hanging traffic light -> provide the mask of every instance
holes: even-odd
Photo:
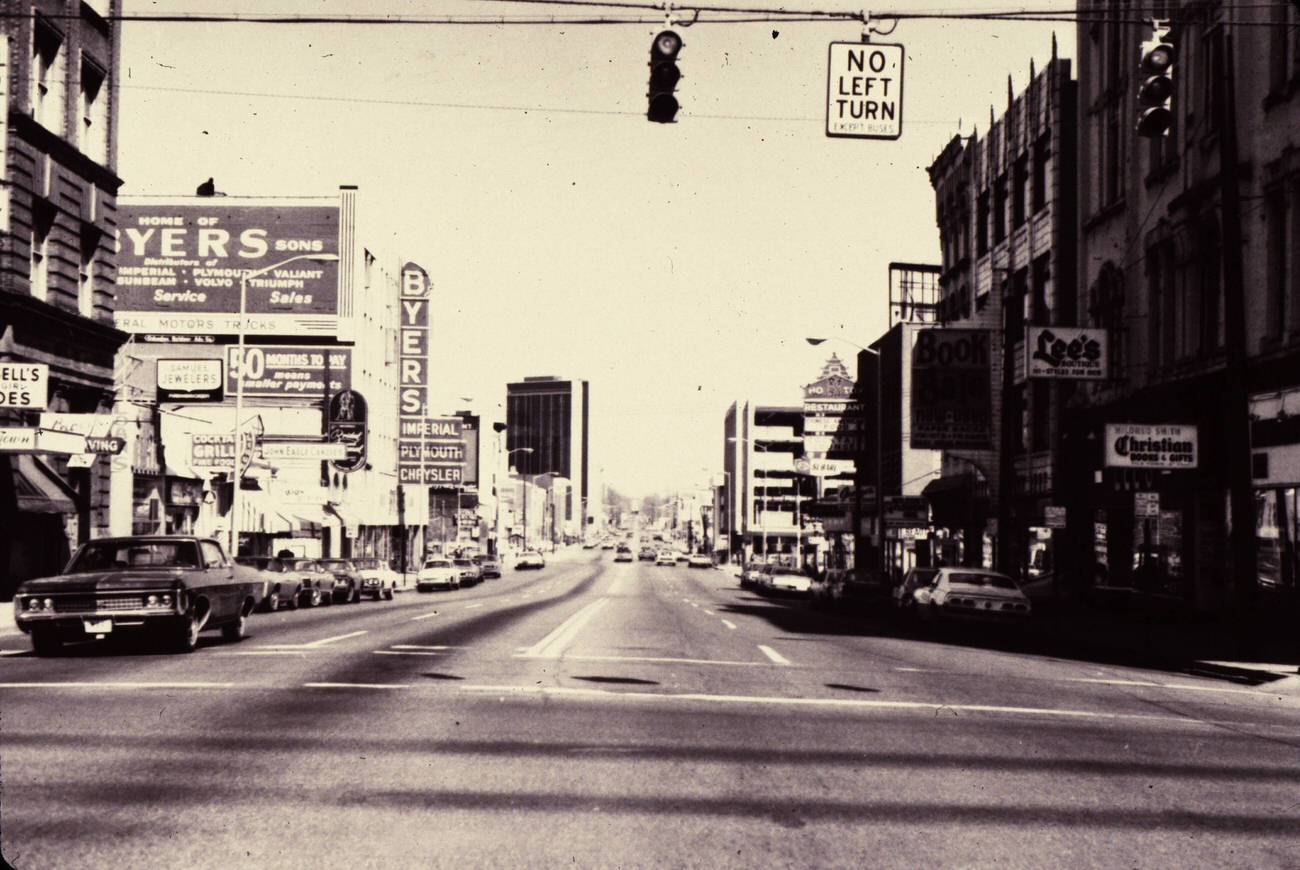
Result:
[[[1142,43],[1138,76],[1139,84],[1137,96],[1139,116],[1136,129],[1139,136],[1152,138],[1167,136],[1173,122],[1171,105],[1174,88],[1172,69],[1176,54],[1169,27],[1164,22],[1157,20],[1153,22],[1153,37]]]
[[[680,106],[673,93],[682,74],[676,64],[676,58],[683,45],[680,35],[670,30],[659,32],[653,41],[651,51],[647,119],[660,123],[672,123]]]

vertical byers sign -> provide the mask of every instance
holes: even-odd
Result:
[[[829,45],[826,133],[828,137],[883,139],[897,140],[901,135],[903,108],[903,45],[893,44],[834,42]]]
[[[424,482],[425,458],[422,454],[425,437],[424,430],[428,414],[429,372],[430,283],[427,272],[413,261],[403,265],[400,302],[398,410],[399,419],[398,464],[399,484],[420,484]]]

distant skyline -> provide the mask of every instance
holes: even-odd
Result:
[[[505,384],[538,374],[588,380],[591,388],[591,465],[621,492],[634,495],[700,485],[721,468],[723,413],[735,399],[793,405],[832,352],[848,359],[853,349],[840,341],[810,348],[805,336],[830,336],[865,345],[885,331],[888,262],[939,262],[933,199],[925,169],[955,134],[968,135],[1005,109],[1008,79],[1017,92],[1050,55],[1055,31],[1061,56],[1074,55],[1074,27],[1046,23],[906,20],[877,40],[906,46],[903,134],[898,141],[830,139],[824,133],[829,42],[860,40],[857,23],[706,24],[684,26],[677,123],[658,125],[644,119],[650,41],[662,25],[397,25],[126,22],[123,39],[119,157],[124,195],[187,195],[210,176],[230,196],[327,196],[346,183],[359,187],[361,238],[397,263],[412,259],[428,270],[439,305],[432,329],[436,406],[504,415]],[[127,0],[126,13],[323,13],[319,2],[284,0],[272,10],[246,0]],[[573,8],[460,1],[436,4],[436,14],[573,17]],[[330,15],[431,15],[427,2],[341,0],[327,5]],[[949,0],[944,10],[1024,7]],[[1073,4],[1052,0],[1035,8],[1073,10]]]

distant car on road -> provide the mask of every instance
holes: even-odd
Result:
[[[494,556],[483,554],[473,556],[474,561],[480,566],[483,578],[500,578],[502,574],[500,561]]]
[[[200,631],[218,628],[229,642],[244,638],[246,620],[265,594],[265,577],[260,571],[230,561],[220,543],[214,539],[186,536],[129,536],[91,540],[78,548],[61,574],[28,580],[19,585],[13,601],[16,626],[31,637],[34,652],[39,656],[56,653],[65,641],[108,638],[119,633],[155,633],[169,648],[189,653],[197,647]]]
[[[425,561],[417,575],[416,588],[417,592],[424,592],[436,589],[459,589],[461,572],[448,558],[432,558]]]
[[[545,567],[545,558],[541,552],[534,550],[529,550],[520,554],[516,560],[514,567],[516,570],[537,569],[541,569]]]
[[[647,546],[642,546],[638,553],[638,561],[654,561],[657,557],[657,552],[653,547]]]
[[[984,569],[949,567],[940,567],[930,584],[917,588],[913,595],[914,605],[921,620],[928,623],[975,622],[1010,624],[1025,624],[1031,615],[1031,603],[1012,578],[1004,574]]]
[[[675,567],[677,563],[674,554],[668,551],[664,551],[659,553],[656,559],[656,565],[664,566],[663,565]]]
[[[688,556],[687,564],[691,568],[712,568],[714,565],[711,555],[700,553],[693,553]]]
[[[624,545],[620,545],[617,550],[614,559],[615,562],[630,562],[634,561],[633,555],[630,547]]]
[[[920,588],[927,587],[933,583],[939,569],[935,567],[913,567],[907,572],[902,581],[891,590],[891,599],[895,608],[900,616],[904,618],[913,618],[917,616],[915,594]]]

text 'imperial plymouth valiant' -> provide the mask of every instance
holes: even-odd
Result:
[[[54,654],[65,641],[103,639],[120,632],[152,632],[171,649],[184,652],[194,651],[202,630],[219,628],[228,642],[243,639],[247,617],[265,596],[265,580],[259,571],[232,562],[216,539],[168,535],[93,539],[78,548],[61,575],[28,580],[20,585],[13,601],[16,625],[31,636],[36,655]]]

